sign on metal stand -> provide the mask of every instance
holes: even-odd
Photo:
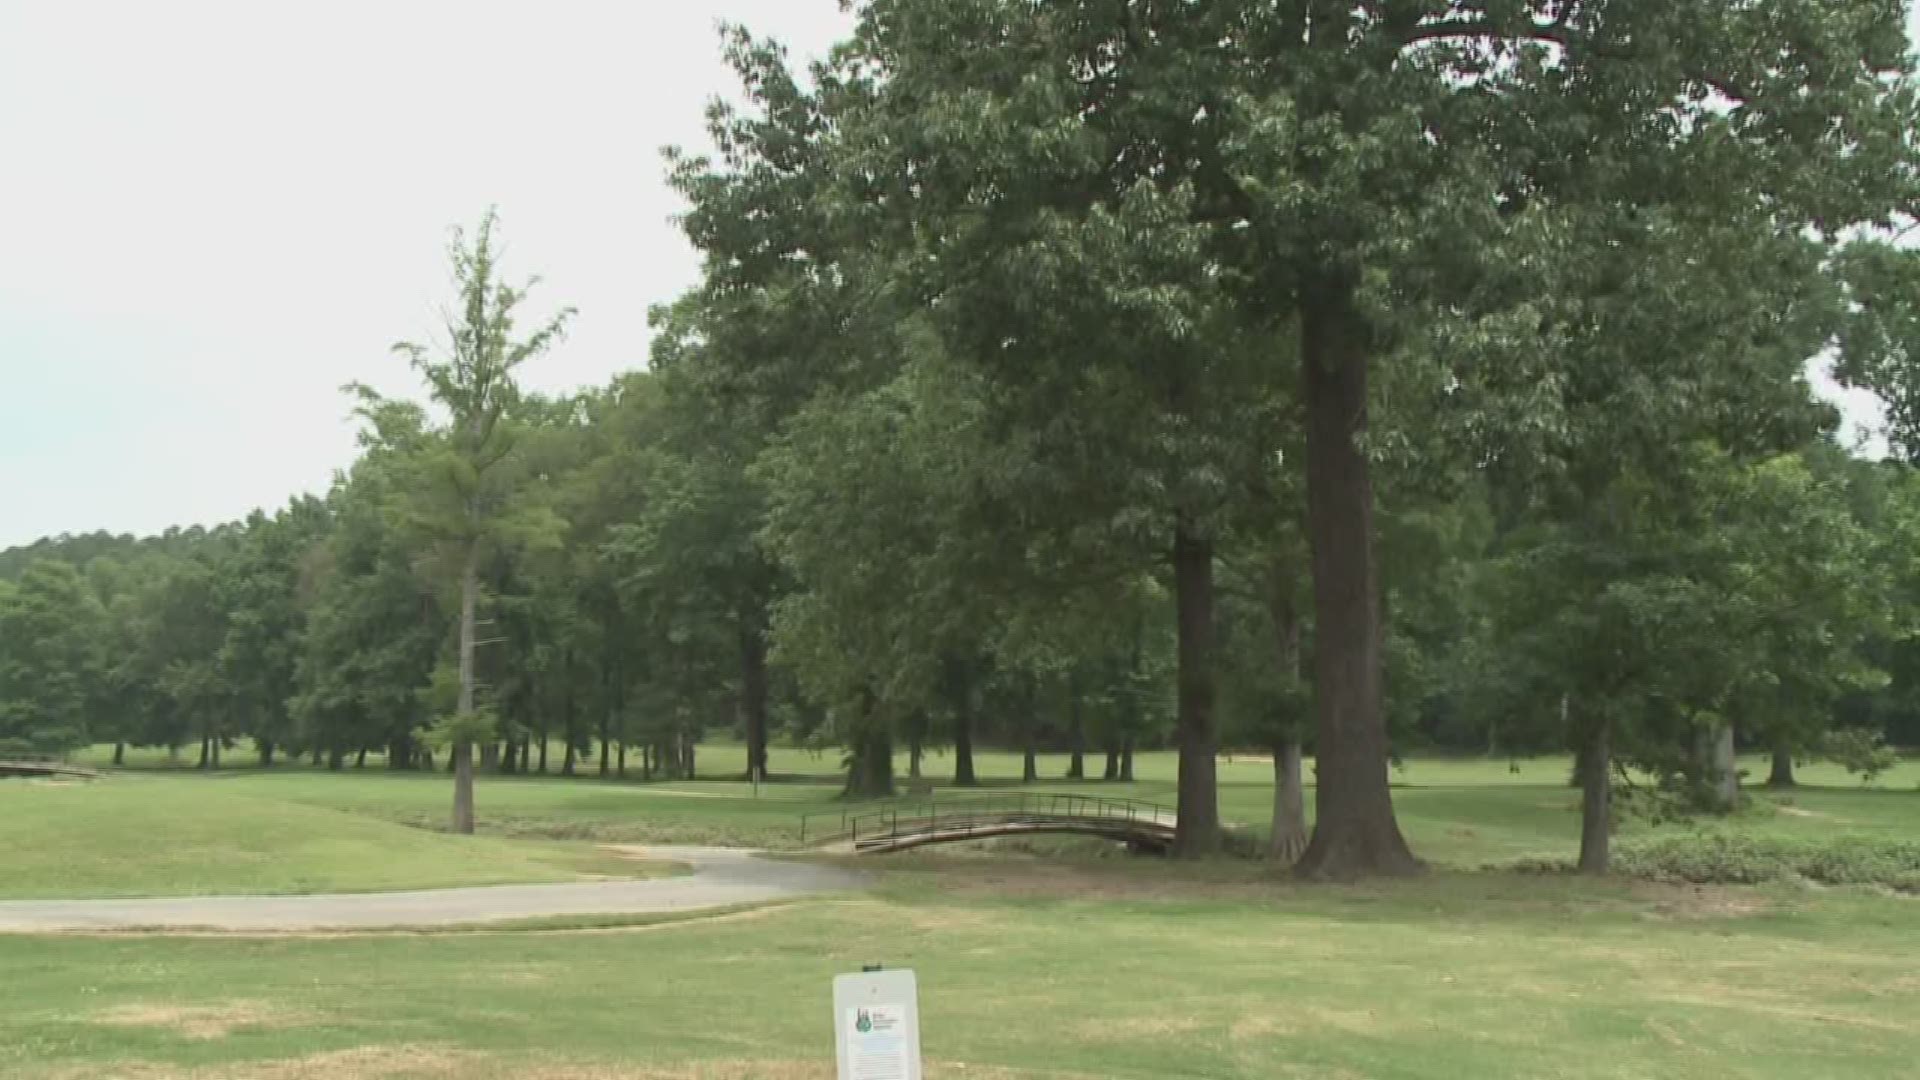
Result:
[[[869,970],[863,973],[836,976],[833,988],[833,1007],[839,1080],[922,1080],[916,979],[913,970]]]

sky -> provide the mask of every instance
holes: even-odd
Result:
[[[420,386],[390,345],[432,334],[451,291],[445,254],[450,229],[498,206],[510,276],[541,275],[528,316],[570,303],[580,310],[565,343],[521,370],[526,385],[551,392],[598,384],[647,360],[646,310],[696,282],[699,261],[671,220],[681,203],[663,181],[662,146],[706,147],[703,106],[736,85],[719,57],[718,21],[737,21],[788,43],[798,57],[823,53],[849,25],[835,0],[678,0],[671,2],[408,0],[89,2],[0,1],[0,548],[58,532],[156,532],[172,524],[217,523],[324,488],[353,455],[355,427],[342,384],[363,380],[386,392],[418,396]]]
[[[509,275],[541,275],[528,316],[570,303],[580,312],[563,344],[522,370],[526,385],[553,393],[600,383],[647,360],[646,310],[694,284],[699,261],[671,220],[681,203],[663,181],[662,146],[704,149],[703,106],[736,86],[719,58],[717,23],[735,21],[788,43],[797,57],[820,55],[849,25],[836,0],[682,0],[625,4],[596,0],[331,0],[324,4],[173,0],[167,3],[0,0],[0,548],[67,531],[157,532],[171,525],[214,524],[324,488],[353,457],[355,427],[342,385],[359,380],[391,394],[418,395],[418,383],[390,345],[431,335],[450,293],[445,252],[450,228],[498,207]],[[1848,415],[1871,423],[1872,403],[1854,396]]]

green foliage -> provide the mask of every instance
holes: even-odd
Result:
[[[1858,776],[1862,783],[1870,783],[1899,764],[1900,760],[1898,753],[1886,744],[1881,733],[1855,728],[1842,728],[1826,732],[1820,741],[1818,749],[1821,757],[1843,767],[1848,773]]]
[[[1709,884],[1752,884],[1806,881],[1824,885],[1876,885],[1920,894],[1920,843],[1836,835],[1815,840],[1796,840],[1716,832],[1664,838],[1628,845],[1617,853],[1615,867],[1622,874],[1663,882]]]

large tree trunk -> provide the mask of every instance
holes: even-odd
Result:
[[[1130,783],[1135,779],[1134,763],[1135,737],[1130,734],[1124,738],[1121,749],[1119,782]]]
[[[909,738],[909,779],[916,781],[922,779],[922,762],[924,750],[921,734],[916,730]]]
[[[1105,748],[1105,762],[1102,779],[1111,782],[1119,779],[1119,746],[1117,742],[1109,742]]]
[[[1273,746],[1275,789],[1269,848],[1272,858],[1288,864],[1297,860],[1307,845],[1306,819],[1304,810],[1303,757],[1301,745],[1296,741],[1285,741]]]
[[[868,715],[864,716],[852,742],[847,780],[843,795],[850,799],[881,798],[894,796],[893,753],[892,731],[889,725],[876,722],[869,705]]]
[[[1183,512],[1176,521],[1172,550],[1177,630],[1177,707],[1176,736],[1178,747],[1177,825],[1172,852],[1181,857],[1199,857],[1217,850],[1220,841],[1215,759],[1213,641],[1213,554],[1211,542]]]
[[[275,763],[275,754],[276,746],[272,740],[263,738],[256,740],[259,757],[259,763],[262,768],[272,768]]]
[[[977,785],[973,754],[972,686],[963,680],[955,699],[954,736],[955,766],[954,785],[958,787],[972,787]]]
[[[741,633],[741,694],[740,703],[747,750],[746,778],[750,781],[766,779],[768,766],[768,686],[766,664],[766,643],[763,630],[752,620],[743,619]]]
[[[617,766],[616,775],[621,779],[625,779],[627,771],[627,743],[623,740],[618,743],[617,758]]]
[[[205,770],[209,768],[211,763],[211,736],[203,734],[200,744],[199,756],[196,765],[197,769]]]
[[[548,746],[549,740],[547,728],[543,722],[536,736],[538,741],[538,772],[543,775],[548,774]]]
[[[115,745],[112,764],[117,767],[124,765],[124,755],[126,745],[124,741],[117,741]]]
[[[1069,698],[1071,755],[1066,775],[1067,779],[1080,780],[1085,778],[1085,765],[1086,735],[1079,682],[1077,675],[1069,679]]]
[[[1579,757],[1583,793],[1581,842],[1578,867],[1581,873],[1603,875],[1610,870],[1611,799],[1611,752],[1608,724],[1596,723]]]
[[[1735,733],[1731,721],[1721,721],[1701,731],[1697,753],[1701,789],[1709,809],[1719,812],[1727,812],[1736,808],[1739,800],[1738,765],[1735,750]]]
[[[571,680],[567,676],[570,657],[563,652],[561,668],[561,705],[563,748],[562,776],[571,777],[575,775],[578,752],[578,733],[576,729],[576,712]]]
[[[1029,784],[1037,782],[1039,778],[1033,732],[1029,726],[1025,736],[1023,748],[1023,769],[1022,782]]]
[[[458,655],[459,684],[457,706],[458,724],[469,724],[475,712],[475,662],[479,551],[476,543],[469,549],[462,571]],[[454,795],[451,822],[452,831],[459,834],[471,834],[475,831],[473,745],[465,730],[459,732],[452,748],[454,775]]]
[[[1316,611],[1315,694],[1317,763],[1316,816],[1310,844],[1297,865],[1303,875],[1347,879],[1370,874],[1408,874],[1421,869],[1397,827],[1389,786],[1388,749],[1383,710],[1380,612],[1373,529],[1373,500],[1369,464],[1361,445],[1367,426],[1368,393],[1366,328],[1355,306],[1351,281],[1319,282],[1303,291],[1302,343],[1307,439],[1308,525]]]
[[[1793,751],[1785,748],[1776,748],[1772,753],[1771,767],[1767,786],[1771,788],[1792,788],[1798,786],[1794,770],[1795,765]]]

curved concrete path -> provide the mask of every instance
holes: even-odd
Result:
[[[691,865],[693,874],[663,879],[496,886],[386,893],[0,902],[0,932],[25,933],[151,929],[273,932],[443,926],[542,917],[690,912],[855,888],[864,883],[862,875],[837,869],[764,859],[749,851],[710,847],[652,846],[619,848],[645,857]]]

